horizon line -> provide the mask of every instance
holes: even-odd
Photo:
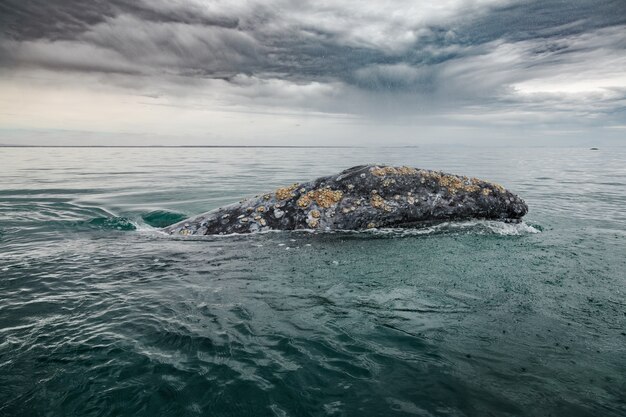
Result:
[[[10,144],[6,145],[0,144],[0,148],[364,148],[367,146],[357,145],[326,145],[328,146],[320,145],[244,145],[14,145]],[[410,147],[418,147],[412,145]],[[401,147],[408,147],[406,146],[398,146]]]

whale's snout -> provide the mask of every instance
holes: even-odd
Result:
[[[528,206],[525,201],[515,194],[511,194],[511,197],[508,198],[509,202],[508,210],[507,211],[507,215],[512,219],[520,219],[525,216],[528,212]]]

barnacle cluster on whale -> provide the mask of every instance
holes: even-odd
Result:
[[[424,222],[459,220],[473,218],[519,220],[528,212],[525,201],[498,184],[474,178],[403,166],[363,165],[348,169],[336,175],[322,177],[306,183],[298,183],[218,209],[178,223],[164,229],[168,234],[191,235],[244,233],[268,230],[293,230],[304,229],[327,230],[356,230],[377,227],[412,227]]]

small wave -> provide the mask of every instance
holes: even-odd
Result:
[[[137,225],[128,219],[124,217],[99,217],[88,220],[84,224],[92,228],[107,230],[117,230],[132,231],[137,230]]]
[[[189,216],[180,213],[163,210],[157,210],[144,214],[141,216],[143,220],[146,224],[150,226],[159,228],[166,227],[173,224],[183,220]]]

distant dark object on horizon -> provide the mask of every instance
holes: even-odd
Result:
[[[595,150],[593,151],[598,150],[599,150],[599,148],[593,147],[591,148],[589,149],[591,150]]]

